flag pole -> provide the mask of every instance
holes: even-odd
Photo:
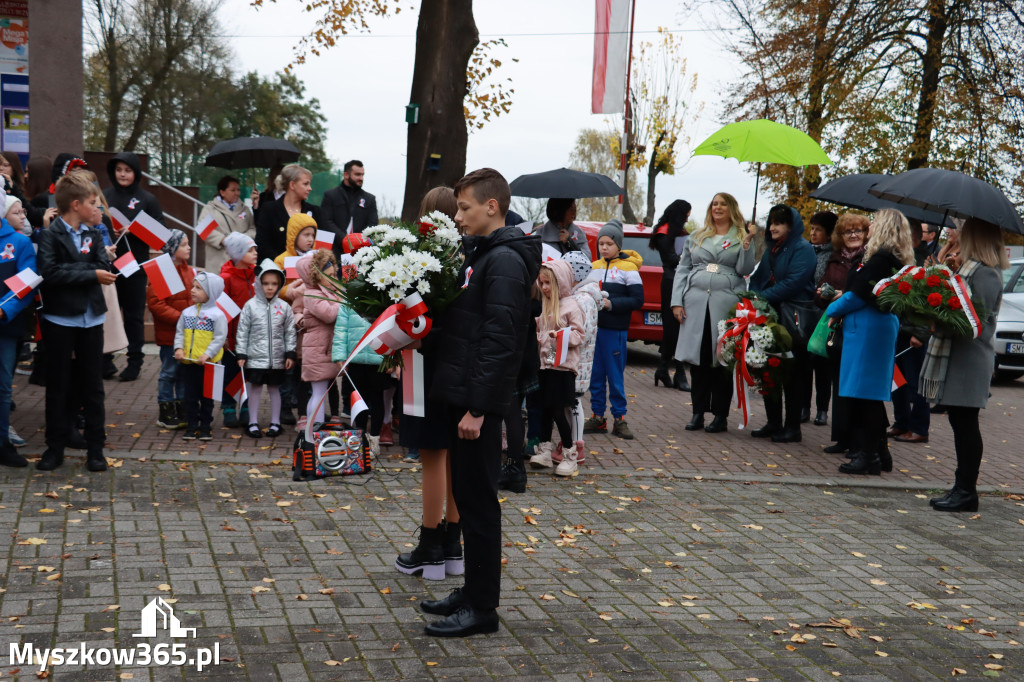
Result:
[[[629,153],[628,144],[631,121],[630,90],[633,34],[635,14],[635,0],[631,0],[630,6],[629,37],[626,62],[626,78],[623,134],[620,144],[619,175],[619,184],[623,191],[618,198],[617,217],[621,222],[624,218],[624,204],[626,197],[626,185]]]

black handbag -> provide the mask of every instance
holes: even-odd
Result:
[[[799,342],[805,345],[810,338],[822,314],[822,310],[812,301],[784,301],[779,304],[779,314],[780,322],[787,330],[795,343]]]

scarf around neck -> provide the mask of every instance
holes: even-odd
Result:
[[[919,393],[932,404],[940,404],[943,398],[952,346],[953,338],[946,332],[937,330],[932,336],[927,347],[925,359],[921,371],[919,382]],[[969,279],[981,265],[978,261],[968,260],[958,269],[958,273],[969,285]]]

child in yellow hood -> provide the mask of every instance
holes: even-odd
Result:
[[[285,258],[300,257],[312,251],[315,241],[316,232],[318,228],[316,221],[310,216],[304,213],[297,213],[291,216],[287,224],[286,239],[286,250],[274,259],[274,263],[283,271],[287,273]],[[292,298],[288,290],[288,285],[298,278],[287,279],[285,286],[281,291],[279,296],[284,300],[291,302]]]

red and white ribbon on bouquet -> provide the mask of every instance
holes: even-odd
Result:
[[[912,270],[923,269],[919,266],[911,265],[905,265],[892,276],[879,280],[873,288],[872,292],[876,297],[886,288],[896,282],[905,274]]]
[[[738,428],[743,429],[748,425],[749,417],[749,409],[745,383],[753,387],[756,382],[749,372],[746,366],[745,356],[750,339],[749,325],[761,325],[767,323],[767,317],[759,313],[750,300],[744,298],[737,304],[736,317],[726,321],[735,325],[722,333],[716,348],[716,356],[720,357],[722,348],[726,339],[737,338],[737,345],[735,353],[736,361],[734,368],[734,377],[737,406],[743,416],[743,424]]]
[[[354,358],[367,347],[384,356],[392,355],[413,342],[427,336],[432,326],[432,320],[426,316],[427,307],[420,294],[414,292],[386,309],[372,324],[344,361],[336,377],[340,377]],[[403,358],[407,360],[403,376],[403,387],[404,413],[411,416],[425,417],[424,382],[422,356],[415,358],[420,353],[413,351],[403,351]],[[305,435],[307,441],[312,441],[312,419],[308,419]],[[326,397],[326,393],[312,413],[317,414]]]
[[[971,325],[972,329],[972,338],[977,338],[981,332],[982,324],[970,298],[968,286],[959,274],[953,274],[949,280],[950,286],[960,301],[962,309]]]

